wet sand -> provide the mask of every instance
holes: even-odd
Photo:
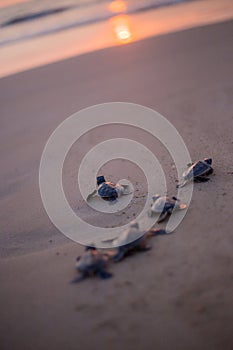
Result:
[[[233,171],[232,159],[233,141],[232,133],[233,57],[232,37],[233,21],[221,23],[156,37],[130,44],[91,53],[8,77],[0,80],[1,130],[1,169],[0,208],[1,224],[0,249],[2,257],[0,267],[1,284],[0,295],[1,310],[0,335],[0,349],[90,349],[94,348],[113,349],[192,349],[229,350],[233,348],[232,333],[232,292],[233,280],[231,207]],[[110,267],[115,277],[107,281],[92,279],[75,286],[67,284],[75,276],[74,263],[75,257],[82,252],[83,248],[67,239],[56,230],[50,222],[41,203],[38,184],[38,170],[41,153],[49,136],[59,123],[76,111],[94,104],[110,101],[123,101],[141,104],[157,110],[173,123],[182,136],[194,160],[207,156],[213,157],[215,173],[208,184],[195,184],[191,206],[185,218],[173,235],[152,239],[152,251],[138,254]],[[88,216],[82,202],[72,191],[74,172],[71,162],[95,142],[94,138],[86,137],[67,161],[65,185],[71,204]],[[172,162],[160,148],[151,144],[166,171],[169,189],[174,189],[175,174],[169,172]],[[143,200],[142,197],[127,213],[129,221]],[[147,144],[154,141],[144,135],[136,136]],[[106,175],[115,181],[116,175],[106,167]],[[133,182],[137,179],[136,172],[130,171]],[[138,189],[142,195],[146,194],[143,186]]]

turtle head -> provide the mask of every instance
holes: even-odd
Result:
[[[85,251],[92,250],[96,250],[96,248],[92,246],[86,246],[85,249]]]
[[[152,199],[154,203],[159,197],[160,199],[161,195],[157,194],[156,194],[152,196]]]
[[[210,158],[205,158],[204,161],[206,163],[209,165],[213,164],[212,163],[212,159]]]
[[[105,182],[105,180],[104,176],[98,176],[96,180],[97,180],[97,184],[98,186],[103,183]]]

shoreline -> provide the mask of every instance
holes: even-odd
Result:
[[[0,47],[0,78],[19,73],[31,69],[56,62],[76,56],[110,47],[122,45],[116,38],[114,32],[114,24],[111,20],[86,27],[74,28],[61,32],[31,39],[22,42]],[[131,43],[136,42],[146,38],[184,30],[205,25],[222,22],[233,18],[233,5],[231,0],[224,0],[220,2],[217,0],[203,0],[199,1],[177,4],[170,7],[162,8],[127,16],[132,36]]]

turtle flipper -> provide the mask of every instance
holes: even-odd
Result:
[[[184,181],[184,182],[177,185],[176,188],[182,188],[186,185],[187,181]]]
[[[132,193],[133,193],[133,189],[131,185],[130,185],[127,180],[127,183],[125,180],[121,180],[116,184],[116,188],[118,192],[118,193],[120,196],[123,195],[128,195]]]
[[[95,189],[94,191],[87,196],[86,200],[88,203],[89,200],[97,195],[97,190]]]
[[[148,237],[160,235],[164,235],[170,233],[163,229],[152,229],[147,232]]]
[[[119,262],[120,261],[124,258],[125,252],[124,250],[119,248],[118,251],[118,253],[113,257],[113,261],[115,262]]]
[[[158,219],[157,223],[160,223],[164,221],[170,214],[168,211],[165,211],[161,213]]]
[[[211,179],[205,177],[199,176],[197,176],[197,178],[196,176],[194,180],[197,182],[207,182]]]
[[[120,185],[123,187],[123,191],[122,195],[128,195],[132,193],[133,193],[129,185]]]
[[[69,284],[73,284],[78,283],[84,280],[85,278],[86,280],[87,275],[83,274],[78,276],[69,282],[71,283]]]
[[[174,196],[171,198],[176,201],[180,201],[181,200]]]
[[[118,194],[118,196],[127,195],[131,194],[132,192],[132,191],[129,185],[117,183],[116,186],[116,190]]]
[[[108,272],[103,269],[99,269],[98,272],[98,276],[102,279],[107,279],[112,277],[112,274]]]

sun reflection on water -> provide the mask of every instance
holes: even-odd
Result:
[[[118,44],[123,44],[128,43],[132,41],[132,32],[131,27],[129,21],[129,16],[125,14],[127,10],[127,6],[125,1],[121,0],[113,0],[109,5],[109,11],[113,13],[114,15],[110,20],[111,26],[112,26],[115,38]]]
[[[116,16],[111,19],[111,22],[115,36],[117,42],[122,44],[131,42],[133,38],[132,32],[129,21],[129,16],[125,15],[118,15],[120,16]]]

